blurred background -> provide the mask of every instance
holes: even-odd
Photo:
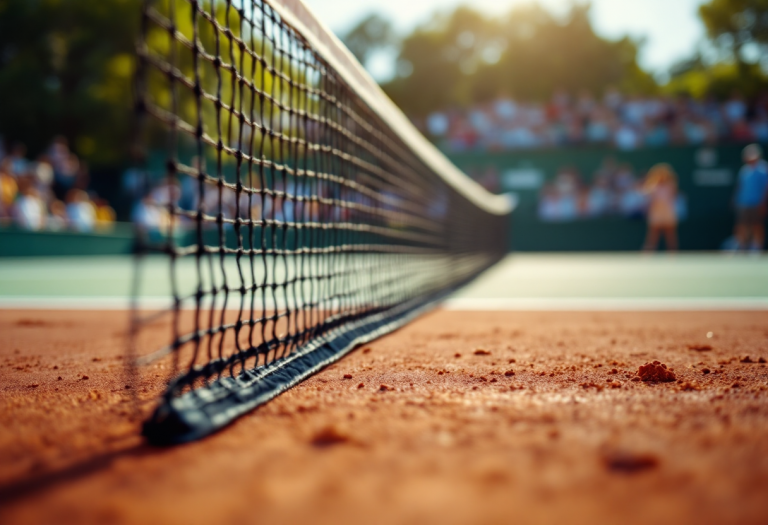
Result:
[[[595,0],[590,3],[561,0],[479,0],[468,5],[439,0],[305,0],[311,9],[337,34],[416,126],[467,174],[493,193],[514,193],[518,202],[509,244],[518,251],[630,251],[657,247],[648,239],[649,220],[668,246],[678,244],[666,235],[672,227],[682,250],[760,250],[753,239],[737,243],[737,192],[745,145],[768,142],[768,4],[762,0]],[[131,220],[142,213],[136,185],[139,177],[128,156],[131,138],[133,51],[139,24],[138,0],[5,0],[0,3],[0,231],[0,255],[118,254],[132,250]],[[658,163],[668,163],[668,175],[648,174]]]

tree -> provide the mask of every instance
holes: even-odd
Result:
[[[756,64],[745,64],[741,70],[735,62],[721,62],[709,64],[692,60],[687,64],[679,64],[671,74],[670,80],[663,88],[664,92],[674,95],[684,95],[699,99],[710,96],[720,100],[725,100],[735,92],[742,94],[748,98],[752,98],[760,94],[768,84],[768,78]]]
[[[709,56],[700,50],[695,53],[692,58],[677,63],[670,69],[670,80],[664,87],[664,91],[673,94],[689,95],[697,98],[712,96],[722,100],[727,98],[735,91],[749,98],[757,96],[768,87],[768,58],[768,0],[711,0],[699,8],[699,14],[712,44],[722,53],[716,57]]]
[[[397,37],[390,21],[379,14],[372,13],[360,21],[357,25],[344,35],[342,39],[345,44],[361,64],[365,65],[368,60],[375,52],[392,46],[397,43]]]
[[[10,141],[24,141],[33,156],[47,147],[53,136],[61,134],[67,137],[74,150],[88,161],[99,164],[114,164],[126,159],[132,139],[133,121],[135,50],[141,19],[141,0],[0,0],[0,120],[0,135]],[[220,55],[235,62],[244,76],[252,78],[257,86],[277,99],[300,95],[285,82],[277,82],[260,61],[242,60],[244,51],[219,32]],[[200,68],[200,79],[204,90],[210,93],[220,92],[222,100],[238,108],[240,95],[231,75],[223,74],[221,80],[204,61]],[[207,12],[214,6],[220,26],[230,25],[232,36],[249,38],[248,28],[230,1],[214,0],[203,4]],[[188,40],[193,40],[192,5],[186,1],[157,2],[157,9],[168,18],[170,5],[174,5],[176,29]],[[167,76],[149,67],[147,86],[153,103],[166,110],[171,111],[171,93]],[[146,46],[155,54],[170,60],[170,46],[167,30],[150,23]],[[293,68],[291,75],[297,78],[307,73],[288,61],[275,59],[270,43],[261,43],[255,34],[253,46],[270,61],[269,68],[286,70]],[[190,124],[196,121],[196,103],[192,90],[178,88],[176,112]],[[198,22],[198,39],[208,52],[216,50],[216,33],[211,24]],[[192,54],[179,46],[175,67],[189,78],[195,77]],[[202,107],[204,129],[214,135],[218,132],[215,107],[205,102]],[[224,140],[237,135],[229,118],[221,123]],[[278,109],[267,115],[276,121],[282,117]]]
[[[628,92],[648,93],[658,89],[655,80],[637,64],[637,55],[640,44],[626,37],[615,41],[598,37],[591,25],[588,5],[573,4],[569,14],[562,20],[537,4],[530,4],[515,8],[505,16],[490,19],[467,7],[461,7],[448,14],[438,14],[428,23],[418,28],[402,42],[399,58],[400,75],[385,86],[386,91],[408,113],[415,116],[423,116],[436,109],[479,102],[504,94],[526,99],[546,99],[559,87],[573,92],[586,89],[596,94],[613,84]]]
[[[0,99],[0,133],[8,139],[26,142],[33,153],[42,150],[56,133],[67,136],[77,152],[90,160],[98,162],[113,162],[121,156],[124,144],[128,139],[131,101],[131,84],[134,44],[140,19],[139,0],[12,0],[4,0],[0,5]]]
[[[768,0],[711,0],[706,4],[700,6],[699,11],[700,16],[706,28],[707,33],[717,47],[727,52],[743,73],[747,71],[746,64],[758,62],[761,57],[764,61],[768,50]]]

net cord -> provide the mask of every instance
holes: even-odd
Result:
[[[481,209],[497,215],[507,215],[513,211],[515,206],[515,199],[509,194],[493,195],[464,174],[419,132],[398,106],[394,104],[381,88],[334,33],[321,22],[302,0],[263,0],[268,4],[281,16],[284,22],[305,38],[351,88],[357,94],[361,97],[374,112],[397,133],[424,162],[448,184]]]

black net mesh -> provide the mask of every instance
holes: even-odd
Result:
[[[507,214],[480,207],[438,173],[409,141],[361,96],[309,39],[280,15],[285,5],[251,0],[166,0],[145,3],[142,39],[138,47],[137,103],[145,163],[154,165],[138,216],[143,254],[156,253],[170,264],[171,308],[158,313],[135,312],[134,338],[140,366],[166,359],[173,377],[152,418],[145,425],[145,435],[157,442],[182,442],[212,432],[354,348],[404,323],[449,292],[497,261],[506,250]],[[157,322],[164,314],[170,321],[170,343],[158,345]]]

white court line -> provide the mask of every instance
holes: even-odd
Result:
[[[442,308],[454,311],[768,311],[768,297],[762,298],[729,297],[671,298],[659,297],[655,298],[451,298],[442,303]],[[131,302],[127,297],[48,297],[5,296],[0,298],[0,309],[103,310],[129,310]],[[168,297],[150,297],[140,299],[139,305],[141,309],[154,310],[170,309],[172,303]],[[239,310],[239,301],[229,301],[228,310]],[[221,308],[221,303],[217,301],[217,308]],[[189,309],[192,304],[183,309]]]
[[[16,309],[20,310],[27,309],[74,310],[129,310],[131,305],[130,299],[125,297],[58,297],[0,296],[0,309]],[[147,298],[141,300],[141,305],[146,308],[155,309],[170,307],[171,301],[167,298]]]
[[[655,297],[657,298],[452,298],[443,303],[443,308],[455,311],[725,311],[768,310],[768,298],[721,297],[677,298]]]

